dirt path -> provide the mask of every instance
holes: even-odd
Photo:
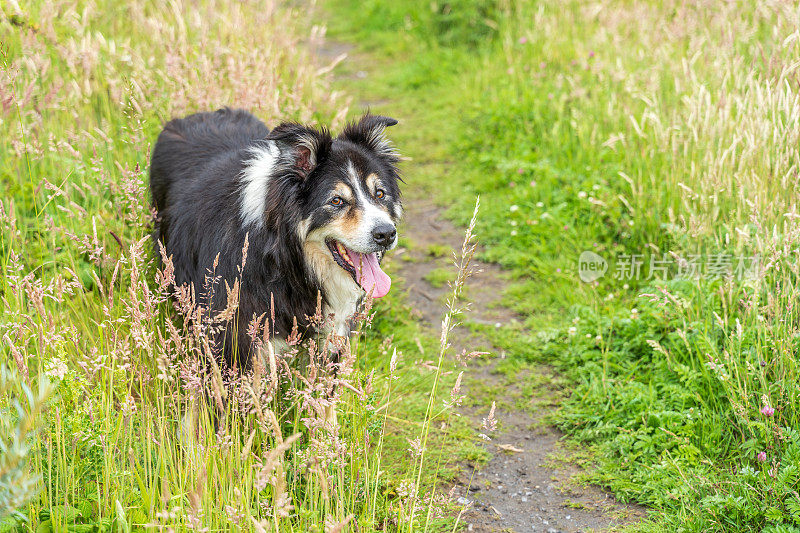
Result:
[[[543,367],[521,378],[539,384],[533,398],[521,398],[531,408],[518,410],[498,408],[499,429],[485,446],[493,458],[477,471],[465,464],[456,491],[461,503],[471,502],[471,510],[462,515],[469,531],[516,531],[569,532],[611,529],[642,516],[641,509],[620,504],[609,494],[596,487],[579,485],[570,480],[580,470],[572,464],[557,460],[569,454],[560,444],[562,433],[541,421],[554,406],[559,394],[553,387],[553,375],[549,369]],[[449,255],[440,259],[432,258],[426,251],[430,246],[460,249],[462,232],[443,218],[441,207],[416,196],[415,191],[408,191],[407,213],[401,232],[414,244],[391,259],[403,280],[411,307],[419,311],[425,325],[433,335],[438,335],[444,297],[450,292],[448,286],[434,287],[425,278],[432,271],[450,263]],[[513,312],[498,304],[505,287],[504,271],[496,265],[476,261],[478,273],[469,280],[467,294],[471,304],[470,321],[506,327],[519,320]],[[510,384],[505,375],[493,371],[503,354],[484,337],[461,327],[452,334],[454,353],[488,345],[494,356],[484,365],[469,365],[467,383],[480,384],[483,390],[491,390],[497,405],[519,405],[521,383]],[[485,406],[462,409],[462,414],[471,417],[477,429],[487,413]],[[402,254],[409,254],[412,260],[398,260]],[[511,445],[515,451],[504,451],[501,446]]]
[[[454,353],[486,346],[492,355],[485,362],[472,363],[465,374],[466,389],[480,385],[486,405],[462,408],[462,415],[470,417],[476,430],[487,413],[487,406],[494,400],[497,404],[498,429],[484,446],[492,459],[476,471],[469,465],[463,465],[454,496],[470,509],[461,516],[468,532],[575,532],[613,529],[643,516],[642,508],[620,504],[609,494],[594,486],[581,486],[570,479],[580,470],[571,463],[558,460],[568,455],[560,441],[562,434],[542,420],[556,405],[558,393],[552,372],[543,367],[511,381],[494,369],[504,355],[483,335],[477,335],[462,325],[450,335]],[[419,318],[432,336],[439,337],[444,298],[451,291],[446,283],[427,282],[432,271],[453,270],[452,251],[460,249],[464,234],[443,217],[443,209],[431,200],[433,191],[407,185],[404,190],[405,218],[399,233],[411,243],[408,247],[395,249],[387,258],[402,281],[410,306],[419,313]],[[499,327],[509,327],[520,322],[514,312],[500,305],[499,301],[506,287],[503,270],[497,265],[474,261],[477,272],[468,282],[466,294],[471,303],[471,310],[464,320]],[[353,58],[351,54],[338,74],[351,80],[369,77],[369,58]],[[323,65],[353,49],[346,44],[323,41],[315,46],[316,56]],[[442,170],[442,161],[424,161],[420,158],[406,167],[406,173],[425,171],[434,175]],[[356,102],[357,107],[371,107],[373,111],[390,110],[390,103],[374,99]],[[538,383],[532,398],[523,398],[523,386],[528,383]],[[510,445],[514,451],[504,451],[499,445]],[[430,254],[431,250],[447,251],[440,254]],[[500,407],[524,405],[521,409]]]

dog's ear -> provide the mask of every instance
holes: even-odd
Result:
[[[330,133],[325,129],[317,129],[294,123],[282,123],[273,130],[266,139],[276,141],[281,147],[282,151],[287,150],[292,155],[293,167],[300,177],[304,178],[326,158],[330,152],[332,141]]]
[[[358,121],[347,124],[342,132],[337,138],[349,141],[363,146],[374,152],[378,155],[387,159],[392,163],[399,162],[399,155],[385,135],[385,129],[390,126],[396,125],[398,120],[388,117],[367,113]]]

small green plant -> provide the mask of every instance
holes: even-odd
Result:
[[[445,258],[452,254],[452,250],[448,247],[443,245],[437,244],[429,244],[426,248],[426,252],[428,256],[435,258]]]
[[[434,287],[439,288],[444,287],[453,280],[453,274],[449,269],[441,268],[436,268],[431,270],[425,275],[424,279]]]

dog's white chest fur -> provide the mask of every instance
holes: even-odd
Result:
[[[325,288],[328,301],[324,308],[324,312],[327,317],[333,315],[333,330],[337,336],[348,336],[350,332],[350,320],[356,312],[360,300],[363,294],[362,290],[354,284],[348,275],[348,284],[342,283],[338,280],[333,280],[329,283],[325,283]]]
[[[360,286],[356,284],[349,273],[337,265],[324,244],[313,242],[307,242],[305,246],[306,259],[310,268],[322,283],[325,295],[325,300],[323,311],[326,320],[333,314],[333,330],[336,335],[344,337],[349,336],[349,322],[357,310],[359,303],[365,293]]]

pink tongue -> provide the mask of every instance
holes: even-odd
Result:
[[[366,292],[373,291],[372,296],[375,298],[383,297],[388,293],[391,285],[391,279],[379,266],[376,253],[364,254],[347,249],[347,252],[356,269],[356,275],[359,283]]]

